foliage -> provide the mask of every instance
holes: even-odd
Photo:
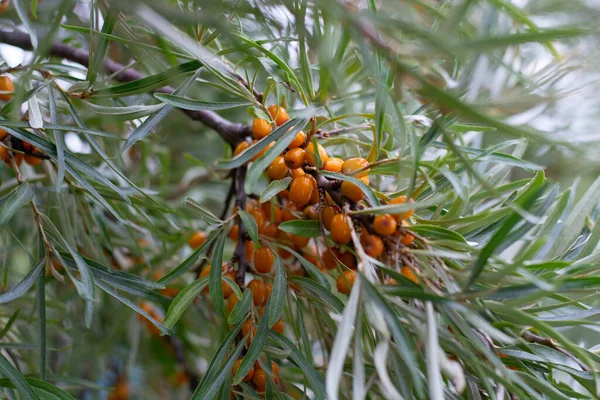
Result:
[[[506,0],[440,2],[415,0],[350,2],[326,0],[238,1],[138,1],[12,0],[1,17],[2,73],[15,83],[14,93],[0,82],[0,128],[8,134],[0,138],[0,191],[0,393],[6,398],[230,398],[354,398],[494,398],[597,398],[600,394],[598,344],[584,340],[586,331],[596,329],[600,227],[598,203],[600,180],[593,181],[581,196],[549,179],[533,151],[586,153],[575,138],[517,123],[525,113],[549,111],[552,103],[567,94],[558,83],[574,67],[563,59],[564,53],[592,35],[584,27],[597,12],[574,0],[567,11],[551,1],[537,1],[523,9]],[[322,171],[320,155],[306,171],[320,188],[319,214],[327,192],[351,223],[351,242],[340,247],[357,263],[354,285],[338,283],[348,268],[338,260],[330,270],[322,267],[332,238],[319,219],[282,221],[272,241],[249,204],[285,205],[284,194],[291,177],[269,181],[264,173],[302,129],[309,137],[303,146],[323,145],[331,157],[368,159],[368,183],[356,172]],[[369,257],[360,232],[372,232],[375,215],[405,214],[382,256]],[[291,118],[238,154],[234,150],[251,135],[253,119],[271,120],[270,104],[285,106]],[[273,286],[259,317],[255,291],[245,289],[251,276],[262,277]],[[273,273],[258,274],[249,253],[271,247],[274,251]],[[261,368],[266,373],[265,393],[244,376]],[[538,27],[534,13],[549,14],[570,25],[546,23]],[[341,195],[352,183],[366,199],[351,202]],[[307,248],[279,240],[284,232],[288,238],[311,238]],[[14,48],[27,50],[21,64],[14,64]],[[534,70],[541,55],[553,60],[545,69]],[[415,202],[389,203],[402,194]],[[201,233],[191,250],[188,240],[195,232]],[[409,235],[415,242],[397,244]]]

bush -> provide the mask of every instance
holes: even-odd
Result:
[[[101,2],[3,0],[2,4],[0,110],[0,225],[1,230],[0,393],[7,398],[113,399],[193,398],[360,399],[596,398],[599,385],[597,347],[584,336],[597,312],[600,179],[579,196],[548,179],[533,150],[581,152],[574,141],[515,122],[512,118],[559,97],[555,88],[563,74],[559,50],[580,44],[586,31],[574,26],[537,27],[525,10],[501,0],[485,2],[373,1],[235,1]],[[534,73],[532,67],[540,57],[555,57],[554,69]],[[585,21],[585,7],[577,3],[564,16]]]

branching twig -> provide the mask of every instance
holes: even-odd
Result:
[[[559,352],[574,360],[582,369],[584,371],[590,371],[589,367],[568,351],[559,346],[556,340],[549,338],[543,337],[535,334],[527,330],[526,330],[521,333],[521,337],[528,342],[540,344],[551,348],[554,350]]]
[[[241,141],[245,137],[250,135],[251,131],[250,126],[232,122],[220,116],[214,112],[206,110],[195,111],[182,109],[182,111],[192,119],[196,120],[213,129],[227,142],[234,145]],[[90,57],[88,52],[84,50],[75,48],[61,43],[56,43],[49,47],[49,55],[63,58],[80,64],[86,67],[88,66]],[[115,74],[114,79],[121,82],[129,82],[141,79],[145,77],[145,75],[133,69],[124,69],[125,66],[105,57],[103,64],[104,68],[108,74]],[[0,42],[31,51],[33,48],[29,36],[23,32],[17,31],[0,30]],[[156,90],[156,92],[171,94],[175,89],[171,87],[163,87]]]

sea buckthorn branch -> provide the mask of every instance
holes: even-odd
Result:
[[[216,131],[225,141],[233,145],[237,144],[250,134],[251,130],[250,126],[232,122],[220,116],[213,111],[203,110],[194,111],[181,109],[189,118],[200,122]],[[89,67],[89,54],[86,50],[79,49],[60,43],[53,43],[48,50],[48,55],[59,57]],[[103,67],[108,74],[114,74],[114,80],[121,82],[129,82],[141,79],[145,77],[145,75],[133,69],[129,69],[125,66],[106,57],[103,62]],[[19,31],[0,30],[0,42],[14,46],[29,51],[33,50],[32,44],[29,35]],[[171,87],[165,86],[154,91],[161,93],[171,94],[175,89]]]

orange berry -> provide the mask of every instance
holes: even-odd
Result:
[[[271,142],[262,150],[252,157],[252,161],[254,161],[261,157],[261,156],[265,154],[268,149],[275,145],[275,142]]]
[[[242,326],[241,330],[243,335],[244,336],[245,336],[249,335],[247,339],[247,344],[250,345],[256,334],[257,328],[257,327],[253,325],[251,319],[247,319]]]
[[[8,132],[1,128],[0,129],[0,141],[2,141],[8,134]]]
[[[411,268],[407,266],[403,266],[401,270],[401,274],[406,278],[416,284],[420,283],[419,282],[418,279],[415,275]]]
[[[306,175],[306,174],[302,168],[298,168],[290,170],[292,178],[295,178]]]
[[[358,170],[368,167],[369,163],[367,160],[361,157],[357,157],[355,158],[351,158],[343,162],[341,170],[343,174],[349,175]],[[358,178],[362,177],[367,176],[367,170],[356,175]]]
[[[380,237],[376,235],[372,235],[368,233],[361,238],[361,243],[366,254],[374,258],[378,257],[382,254],[384,247],[383,241]]]
[[[267,305],[266,304],[271,294],[272,290],[272,284],[268,283],[265,283],[264,286],[264,291],[265,293],[264,298],[263,305]]]
[[[346,197],[352,201],[357,202],[361,201],[364,196],[362,189],[357,185],[353,183],[347,181],[343,181],[341,187],[341,191]],[[367,185],[369,184],[369,178],[366,176],[358,178]]]
[[[266,202],[261,205],[261,209],[262,209],[266,217],[267,222],[275,223],[279,223],[281,220],[282,215],[281,208],[277,205],[270,202]]]
[[[351,229],[348,223],[344,214],[337,214],[332,218],[330,231],[332,240],[339,244],[347,244],[351,239]]]
[[[343,160],[339,158],[328,158],[325,162],[323,166],[323,169],[330,172],[339,172],[342,170]]]
[[[298,250],[299,249],[304,248],[308,243],[310,239],[311,238],[296,235],[292,235],[291,238],[293,245],[294,249]]]
[[[120,377],[114,388],[110,393],[107,400],[126,400],[130,399],[130,391],[129,386],[125,379],[121,378]],[[1,4],[8,4],[8,1],[7,1]]]
[[[274,239],[276,238],[278,233],[278,229],[277,225],[269,223],[266,223],[261,233],[264,236],[269,238]]]
[[[227,309],[229,313],[231,313],[235,307],[239,300],[237,296],[235,294],[231,294],[227,299]]]
[[[288,147],[289,148],[295,148],[300,147],[304,144],[306,137],[305,133],[303,131],[299,131],[301,132],[298,132],[293,140]]]
[[[322,258],[325,268],[326,268],[330,270],[334,269],[337,267],[337,263],[336,258],[338,256],[339,252],[334,249],[328,249],[322,254]]]
[[[285,326],[281,319],[275,323],[271,329],[280,334],[283,334]]]
[[[399,222],[405,219],[407,219],[413,215],[415,211],[414,209],[397,214],[392,215],[396,218],[396,220]],[[389,201],[389,205],[396,204],[403,204],[407,202],[407,196],[403,195],[400,196],[395,198]],[[409,199],[408,203],[414,203],[414,199]]]
[[[387,236],[391,235],[395,232],[397,227],[397,223],[395,219],[389,214],[384,214],[376,216],[373,222],[373,227],[376,233],[382,236]]]
[[[254,245],[252,241],[246,241],[245,246],[245,248],[246,258],[248,262],[252,262],[252,259],[253,261],[255,251],[254,250]]]
[[[339,292],[345,294],[349,294],[354,283],[356,279],[356,272],[351,270],[347,270],[336,280],[336,286]]]
[[[271,249],[267,247],[263,247],[255,251],[255,260],[254,262],[256,271],[260,273],[268,273],[271,271],[274,261],[274,257],[273,253]]]
[[[255,279],[254,279],[248,283],[248,287],[251,291],[253,296],[253,301],[254,305],[258,306],[263,304],[265,296],[265,286],[263,282],[259,280]]]
[[[233,293],[233,289],[231,287],[227,282],[223,281],[222,282],[222,287],[223,297],[226,298],[230,297]],[[223,274],[223,277],[227,277],[235,282],[236,280],[236,276],[235,272],[230,272]]]
[[[315,167],[317,161],[316,157],[317,151],[320,159],[321,159],[321,163],[325,163],[327,161],[328,157],[327,151],[318,143],[316,151],[312,142],[306,146],[306,160],[309,165]]]
[[[267,381],[267,376],[264,370],[259,370],[255,372],[252,380],[258,392],[259,391],[260,392],[265,390]]]
[[[309,202],[311,204],[315,204],[319,202],[320,195],[319,194],[318,185],[316,179],[311,175],[307,175],[308,177],[311,181],[313,188]]]
[[[410,234],[404,234],[401,239],[401,243],[406,246],[408,246],[414,242],[414,236]]]
[[[243,379],[244,383],[249,381],[253,378],[254,374],[254,366],[252,366],[245,377]],[[241,365],[242,361],[242,359],[238,359],[234,364],[232,371],[232,375],[235,376]]]
[[[41,159],[35,156],[26,154],[25,157],[25,162],[30,165],[32,166],[36,166],[40,164],[42,161]]]
[[[252,134],[253,138],[258,140],[263,138],[270,134],[272,130],[272,127],[269,122],[263,119],[255,118],[252,125]]]
[[[7,92],[11,92],[9,93],[0,93],[0,100],[4,101],[8,101],[12,99],[14,91],[15,90],[13,82],[9,76],[3,75],[4,76],[0,76],[0,91]]]
[[[304,149],[300,148],[293,148],[288,151],[285,155],[285,163],[288,168],[293,169],[301,168],[304,164],[306,159],[306,153]]]
[[[188,242],[189,246],[195,250],[201,247],[205,242],[207,238],[207,234],[206,233],[201,231],[196,231],[190,238]]]
[[[304,209],[303,214],[304,218],[310,220],[318,220],[319,216],[318,210],[318,206],[317,204],[313,204],[308,206]]]
[[[243,141],[239,143],[234,150],[233,156],[235,157],[244,151],[248,148],[249,148],[251,144],[250,143],[246,141]]]
[[[238,240],[239,230],[239,226],[240,225],[236,224],[232,226],[228,233],[228,238],[234,241],[236,241]]]
[[[10,162],[10,158],[9,151],[7,148],[0,146],[0,160],[5,161],[8,165]]]
[[[322,217],[324,227],[328,230],[331,230],[331,224],[333,217],[341,212],[340,208],[336,205],[331,205],[323,208],[321,212],[321,219]]]
[[[286,222],[287,221],[296,220],[300,218],[296,216],[290,208],[285,208],[283,209],[282,210],[282,215],[281,217],[282,221]]]
[[[356,259],[354,255],[350,252],[346,252],[342,253],[340,258],[339,259],[342,263],[344,265],[348,268],[351,269],[355,269],[357,268]]]
[[[0,2],[0,13],[4,13],[8,8],[10,4],[10,0],[3,0],[1,1]]]
[[[293,179],[290,185],[289,194],[289,199],[296,204],[302,206],[308,203],[311,197],[313,189],[313,183],[308,176],[301,176]]]
[[[290,118],[286,110],[282,107],[278,107],[278,106],[274,104],[268,107],[268,111],[271,117],[276,123],[279,126],[285,123],[285,122],[289,121]]]
[[[271,163],[267,169],[267,174],[270,180],[279,180],[284,178],[288,174],[289,170],[285,162],[284,157],[278,156]]]
[[[263,208],[254,208],[250,213],[256,222],[259,233],[263,231],[266,221],[266,216],[262,209]]]
[[[16,162],[17,166],[19,166],[21,165],[24,159],[24,155],[20,153],[13,153],[13,156],[15,160],[15,164]]]

